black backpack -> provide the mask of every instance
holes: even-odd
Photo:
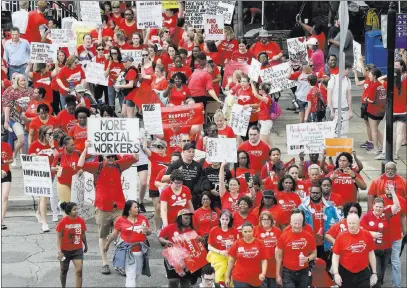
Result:
[[[134,79],[133,87],[131,88],[129,88],[121,89],[121,93],[122,92],[124,96],[126,96],[135,88],[137,83],[137,79]],[[136,72],[138,76],[137,69],[133,66],[132,66],[128,68],[123,75],[123,79],[125,79],[126,76],[130,70],[132,70],[136,71]],[[125,80],[126,82],[127,85],[129,81]]]

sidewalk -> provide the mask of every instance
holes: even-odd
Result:
[[[358,157],[362,162],[364,166],[361,175],[369,186],[373,179],[381,175],[381,161],[374,160],[375,155],[367,154],[365,149],[359,148],[360,143],[364,142],[367,138],[365,125],[363,119],[360,118],[360,97],[362,93],[362,88],[353,86],[352,92],[353,114],[353,118],[350,123],[348,137],[354,138],[354,148]],[[289,93],[283,93],[279,101],[283,111],[282,115],[274,124],[274,128],[275,132],[273,132],[274,140],[272,146],[280,148],[282,152],[282,161],[289,161],[293,156],[287,155],[286,136],[286,130],[285,125],[298,123],[298,115],[291,111],[284,110],[291,105],[291,97]],[[20,210],[33,209],[33,197],[24,195],[23,187],[22,172],[21,168],[13,168],[12,173],[13,181],[11,191],[9,197],[9,210]],[[397,162],[398,173],[406,177],[407,173],[406,168],[406,146],[403,146],[399,154],[400,158]],[[366,201],[367,191],[360,191],[359,196],[360,201]],[[385,124],[383,120],[379,127],[382,132]],[[146,196],[146,204],[151,205],[151,200]],[[295,161],[299,161],[298,156]]]

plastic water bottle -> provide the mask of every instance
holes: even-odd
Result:
[[[300,252],[299,257],[299,265],[300,267],[304,267],[305,263],[304,259],[304,255],[303,252]]]

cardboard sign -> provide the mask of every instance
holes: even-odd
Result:
[[[31,48],[30,59],[31,63],[54,63],[57,58],[57,49],[58,51],[57,45],[51,44],[32,42],[31,44]]]
[[[164,128],[180,126],[186,126],[199,125],[204,123],[203,105],[202,103],[193,104],[182,106],[178,106],[162,107],[161,109],[162,117],[162,121]]]
[[[72,29],[51,29],[51,38],[52,44],[54,44],[60,47],[66,47],[70,46],[71,43],[75,42],[75,35]]]
[[[325,147],[326,155],[328,156],[335,157],[342,152],[347,152],[351,154],[352,154],[353,148],[353,138],[326,138],[325,141]]]
[[[203,151],[196,149],[195,148],[195,153],[194,160],[198,162],[202,159],[206,157],[206,153]]]
[[[137,29],[158,28],[162,28],[163,21],[162,12],[162,6],[161,1],[136,1],[137,13]]]
[[[85,204],[85,192],[86,180],[84,174],[80,176],[76,174],[72,177],[71,190],[71,202],[73,202],[77,204],[78,211],[78,215],[85,220],[87,220],[93,218],[95,214],[95,210],[94,206],[86,205]]]
[[[116,154],[120,155],[127,154],[134,154],[139,152],[140,148],[138,139],[139,137],[139,118],[88,118],[88,129],[87,127],[88,139],[92,145],[88,149],[89,154],[98,155],[109,155]]]
[[[151,135],[160,135],[164,134],[163,131],[163,126],[161,114],[161,106],[158,104],[143,104],[142,106],[143,116],[146,121],[144,121],[144,127],[147,132]]]
[[[235,134],[235,135],[246,136],[250,118],[252,109],[248,108],[244,109],[242,105],[237,104],[233,104],[232,109],[231,116],[229,121],[229,125],[233,130]]]
[[[307,47],[305,43],[307,38],[303,37],[299,37],[297,38],[293,38],[287,39],[287,45],[289,58],[292,63],[294,63],[302,65],[309,62],[308,60],[308,56]]]
[[[166,10],[167,9],[176,9],[180,8],[178,6],[178,1],[174,1],[166,0],[167,1],[162,1],[162,9]]]
[[[353,67],[355,67],[358,72],[363,73],[363,66],[361,66],[361,62],[360,59],[362,56],[361,48],[361,44],[353,40],[353,52],[354,60]]]
[[[223,15],[203,15],[204,30],[205,36],[205,40],[212,40],[216,41],[220,40],[224,40],[224,20]]]
[[[49,160],[48,156],[38,156],[20,155],[22,166],[23,177],[24,187],[24,195],[36,196],[51,197],[52,193],[52,181]]]
[[[141,64],[142,56],[142,50],[121,50],[122,57],[127,56],[131,56],[134,60],[133,64],[134,64],[135,67],[138,67],[139,64]]]
[[[202,29],[203,27],[203,15],[205,14],[209,14],[211,13],[206,13],[208,5],[209,6],[210,6],[212,1],[186,1],[185,4],[185,24],[189,25],[196,29]]]
[[[334,138],[335,132],[335,123],[332,121],[328,122],[306,123],[286,125],[287,149],[287,155],[297,155],[301,152],[304,152],[305,154],[316,153],[321,153],[325,148],[325,138]]]
[[[175,244],[185,249],[189,252],[187,257],[184,260],[186,266],[189,271],[193,273],[201,268],[207,264],[206,258],[207,252],[202,242],[197,240],[198,234],[194,231],[184,233],[176,235],[178,236],[173,236],[172,238]]]
[[[84,22],[96,23],[97,24],[102,24],[101,15],[101,10],[99,5],[99,1],[80,1],[80,10],[81,20]]]
[[[347,138],[348,133],[349,129],[349,111],[341,111],[340,122],[341,120],[341,127],[340,138]],[[339,137],[338,132],[338,122],[339,118],[338,113],[338,109],[336,109],[335,112],[335,117],[333,121],[335,124],[335,136],[331,138],[337,138]]]
[[[261,64],[257,59],[253,58],[252,58],[248,75],[250,79],[256,82],[258,82],[259,76],[260,78]]]
[[[211,163],[216,162],[223,162],[225,159],[227,163],[237,163],[237,146],[235,138],[206,138],[206,161]]]
[[[261,77],[263,82],[267,82],[271,85],[270,90],[270,94],[282,91],[296,86],[296,81],[289,80],[288,77],[288,72],[290,68],[289,64],[290,63],[287,62],[262,70]]]
[[[104,65],[100,63],[90,62],[88,62],[85,69],[84,70],[86,78],[86,82],[105,86],[108,86],[108,79],[105,77],[104,72]]]
[[[217,7],[217,15],[223,15],[224,19],[224,24],[228,24],[229,25],[232,23],[233,17],[236,1],[219,1]]]

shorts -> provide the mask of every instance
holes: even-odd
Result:
[[[307,107],[308,103],[309,102],[304,102],[300,100],[297,99],[297,102],[299,106],[299,112],[304,112],[306,107]]]
[[[5,172],[7,173],[6,177],[5,177],[1,179],[1,183],[12,182],[12,177],[10,169],[9,171]]]
[[[132,108],[136,106],[134,102],[131,100],[125,100],[125,105],[126,103],[127,107],[131,107]]]
[[[361,109],[361,115],[360,117],[367,121],[368,119],[367,108],[367,104],[363,103],[365,104],[362,104]]]
[[[398,122],[396,121],[406,123],[407,121],[407,114],[403,114],[401,115],[393,115],[393,122]]]
[[[140,172],[148,170],[148,164],[142,164],[144,165],[136,166],[137,168],[137,172]]]
[[[16,136],[23,136],[25,134],[23,125],[20,123],[12,121],[10,121],[10,125],[12,129]]]
[[[372,114],[368,112],[367,113],[368,118],[369,118],[373,120],[380,121],[384,119],[384,115],[382,116],[377,116]]]
[[[116,208],[113,209],[113,211],[103,211],[96,208],[95,215],[96,224],[98,225],[99,233],[99,238],[106,238],[110,233],[110,229],[113,224],[118,217],[122,216],[122,214],[123,210],[120,210]]]
[[[151,198],[155,198],[160,197],[160,194],[158,190],[153,190],[149,189],[149,197]]]
[[[71,261],[72,260],[83,260],[83,249],[81,248],[82,249],[74,250],[70,251],[62,250],[62,252],[65,257],[65,259],[61,262],[67,263]]]
[[[271,120],[259,120],[260,128],[260,135],[267,136],[271,133],[271,130],[273,125],[273,121]]]

